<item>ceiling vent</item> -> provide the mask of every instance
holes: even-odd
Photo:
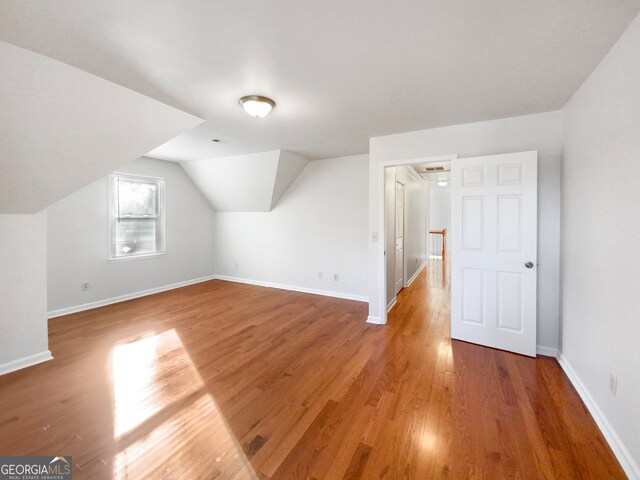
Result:
[[[441,166],[436,166],[432,167],[424,167],[425,173],[438,172],[443,172],[445,171],[445,167]]]

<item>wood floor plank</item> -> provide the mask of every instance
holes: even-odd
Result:
[[[626,478],[592,418],[554,359],[543,357],[533,359],[449,339],[449,279],[446,265],[433,260],[410,287],[402,290],[385,326],[365,324],[367,305],[363,303],[216,280],[51,320],[49,332],[53,361],[0,377],[0,455],[72,455],[75,479],[185,479],[284,480],[508,478],[529,479]]]

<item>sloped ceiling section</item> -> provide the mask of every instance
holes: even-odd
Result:
[[[304,159],[287,151],[280,150],[280,156],[275,180],[273,189],[273,193],[271,203],[271,210],[302,171],[308,162]]]
[[[267,212],[271,210],[308,163],[307,160],[286,151],[275,150],[253,154],[231,156],[180,163],[183,168],[208,199],[215,210],[223,212]]]
[[[35,213],[151,150],[178,135],[200,124],[203,120],[145,96],[60,62],[4,42],[0,42],[0,213]]]

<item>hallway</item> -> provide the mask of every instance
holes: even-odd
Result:
[[[416,408],[411,416],[407,408],[399,417],[402,427],[421,439],[419,446],[405,450],[415,463],[415,478],[499,478],[626,478],[596,425],[554,358],[541,356],[536,359],[458,341],[451,341],[449,334],[450,296],[450,269],[441,259],[429,259],[426,270],[410,286],[399,293],[395,307],[389,312],[387,329],[402,340],[393,344],[402,347],[394,363],[402,366],[402,384],[397,393]]]

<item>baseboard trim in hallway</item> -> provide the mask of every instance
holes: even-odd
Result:
[[[419,268],[409,280],[407,283],[406,287],[409,287],[423,270],[425,269],[427,263],[425,260]]]
[[[605,438],[624,471],[630,480],[640,480],[640,467],[638,466],[614,429],[569,362],[562,354],[558,356],[558,361],[563,370],[577,392]]]
[[[553,357],[558,357],[558,349],[541,345],[537,345],[536,350],[537,354],[540,355],[548,356]]]
[[[387,313],[391,311],[391,310],[397,303],[397,298],[395,297],[391,300],[392,301],[388,303],[387,308]]]

